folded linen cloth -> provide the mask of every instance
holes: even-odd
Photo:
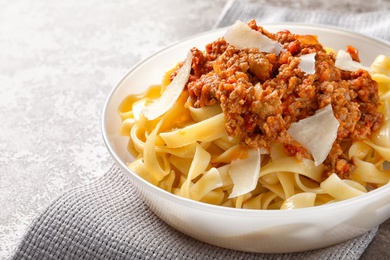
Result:
[[[366,248],[377,232],[376,228],[352,240],[327,248],[305,252],[281,254],[258,254],[235,251],[212,246],[193,239],[171,228],[150,211],[140,198],[137,192],[125,175],[114,165],[102,178],[91,184],[79,187],[69,191],[52,203],[31,225],[14,254],[12,259],[359,259]],[[348,20],[344,14],[283,9],[253,4],[243,3],[239,1],[230,1],[215,27],[228,26],[238,19],[245,21],[254,17],[259,23],[285,22],[318,23],[344,27],[390,40],[390,31],[386,27],[390,20],[390,12],[348,14]]]

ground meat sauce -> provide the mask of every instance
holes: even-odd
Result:
[[[342,178],[349,178],[354,168],[353,162],[346,157],[342,149],[342,140],[363,140],[374,131],[378,129],[383,122],[383,115],[378,112],[379,99],[377,83],[372,79],[367,71],[361,70],[354,72],[342,71],[334,66],[335,58],[333,54],[328,54],[314,36],[306,35],[295,35],[286,30],[274,34],[266,31],[252,20],[248,24],[252,30],[256,30],[272,39],[281,43],[284,48],[280,54],[270,53],[263,53],[254,48],[249,48],[240,50],[228,44],[222,37],[207,45],[204,52],[195,48],[191,50],[194,56],[191,75],[187,86],[190,97],[188,106],[201,107],[221,104],[226,120],[226,130],[229,136],[240,136],[244,145],[251,147],[269,147],[274,142],[282,144],[287,154],[299,158],[312,158],[307,150],[291,138],[287,131],[291,124],[314,114],[317,110],[331,103],[334,113],[340,124],[337,138],[327,158],[324,162],[325,167],[324,178],[335,172]],[[299,69],[300,55],[306,54],[316,52],[315,74],[307,74]],[[347,50],[355,60],[359,60],[356,49],[348,45]]]

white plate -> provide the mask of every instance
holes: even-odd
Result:
[[[348,240],[370,230],[390,217],[390,187],[386,186],[359,197],[338,203],[305,209],[299,209],[288,211],[269,211],[234,209],[209,205],[178,197],[155,187],[142,179],[128,169],[125,163],[133,159],[127,151],[127,138],[119,136],[120,120],[118,113],[118,106],[127,95],[142,92],[151,85],[160,83],[165,72],[179,61],[183,60],[190,49],[195,46],[203,51],[205,45],[223,35],[226,29],[220,29],[195,36],[175,44],[166,48],[134,66],[112,91],[108,98],[104,109],[103,122],[103,136],[109,151],[114,159],[139,190],[142,197],[149,206],[160,218],[173,227],[184,233],[207,243],[231,249],[255,252],[280,253],[315,249],[328,246]],[[359,34],[332,27],[291,24],[264,25],[267,30],[274,32],[285,29],[297,34],[313,34],[318,36],[320,42],[325,46],[337,49],[345,49],[347,45],[351,45],[358,49],[362,63],[369,66],[378,54],[390,55],[390,45],[386,42]]]

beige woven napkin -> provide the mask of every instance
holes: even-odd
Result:
[[[40,215],[33,222],[14,254],[13,259],[358,259],[376,234],[376,228],[352,240],[331,247],[313,251],[284,254],[259,254],[234,251],[205,244],[189,237],[171,228],[163,222],[150,211],[140,198],[134,187],[117,166],[113,166],[103,177],[94,183],[76,188],[68,192],[56,200]],[[336,25],[364,32],[385,39],[389,39],[389,31],[386,25],[390,23],[390,13],[368,13],[356,15],[350,13],[348,20],[341,14],[283,9],[242,3],[238,1],[231,1],[215,27],[226,26],[238,19],[245,20],[255,18],[260,22],[306,22]]]

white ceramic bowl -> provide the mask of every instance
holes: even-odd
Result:
[[[135,185],[146,203],[159,217],[174,228],[190,236],[210,244],[236,250],[255,252],[276,253],[300,251],[321,248],[348,240],[366,232],[380,224],[390,217],[390,186],[383,187],[356,198],[332,204],[309,208],[284,211],[274,210],[249,210],[228,208],[210,205],[182,198],[167,192],[152,185],[141,178],[127,168],[126,162],[134,160],[127,150],[128,139],[119,135],[121,121],[117,111],[120,103],[127,95],[142,92],[151,85],[160,83],[165,71],[180,60],[184,59],[189,49],[195,46],[202,50],[206,44],[216,39],[224,33],[224,28],[195,36],[168,47],[134,66],[117,85],[110,94],[104,108],[103,125],[103,136],[109,151],[116,162]],[[330,27],[290,24],[264,25],[267,30],[274,32],[288,28],[292,33],[318,35],[320,41],[323,45],[337,49],[344,49],[349,44],[359,49],[362,63],[369,65],[378,54],[384,54],[390,56],[390,44],[382,41],[351,32]]]

